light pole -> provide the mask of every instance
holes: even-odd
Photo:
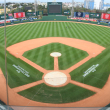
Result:
[[[37,3],[37,0],[35,0],[35,17],[36,15],[36,11],[37,5],[36,7]]]
[[[5,50],[4,48],[5,52],[5,67],[6,81],[6,87],[7,101],[7,107],[9,104],[8,91],[8,78],[7,65],[7,54],[6,49],[7,45],[6,47],[7,43],[6,45],[7,42],[6,39],[7,41],[6,36],[6,0],[4,0],[4,34],[5,46]],[[8,109],[9,110],[9,106]]]
[[[72,18],[74,15],[74,0],[72,0],[72,5],[71,16]]]

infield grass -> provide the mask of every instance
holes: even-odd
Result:
[[[7,65],[8,79],[8,83],[11,88],[12,88],[24,85],[30,83],[41,80],[43,75],[43,73],[42,73],[26,63],[21,60],[20,59],[13,56],[7,52]],[[5,76],[6,76],[5,71],[5,59],[4,55],[5,57],[4,47],[0,45],[0,66]],[[20,65],[20,69],[15,68],[13,65],[16,65],[18,68]],[[29,77],[26,76],[26,72],[24,71],[27,71],[29,76]]]
[[[101,54],[96,57],[89,60],[89,61],[82,65],[81,66],[70,73],[72,80],[76,80],[76,81],[84,83],[95,87],[101,88],[106,84],[106,80],[107,81],[110,74],[110,45],[108,48],[104,50]],[[86,70],[87,70],[94,65],[95,65],[98,64],[100,65],[96,68],[96,71],[92,72],[92,71],[87,75],[84,77],[82,76],[84,75]]]
[[[80,50],[66,45],[58,43],[53,43],[46,45],[29,51],[28,51],[23,54],[23,56],[35,63],[48,70],[53,70],[54,68],[54,58],[50,56],[50,53],[55,52],[59,52],[63,55],[62,56],[58,58],[59,64],[59,69],[62,70],[68,69],[70,67],[77,63],[83,59],[88,56],[88,53],[85,51]]]
[[[100,88],[102,88],[105,84],[110,74],[110,28],[102,27],[93,25],[77,23],[65,22],[40,22],[36,23],[31,23],[19,25],[8,27],[6,28],[7,32],[6,34],[7,38],[7,47],[17,43],[20,42],[31,39],[41,38],[46,37],[67,37],[80,39],[92,42],[100,45],[106,48],[101,54],[94,58],[93,58],[81,66],[70,73],[72,80],[74,80],[93,86]],[[95,94],[92,92],[84,89],[70,84],[62,88],[52,88],[42,84],[21,92],[18,94],[20,94],[30,99],[39,101],[48,102],[50,103],[51,100],[53,100],[52,103],[65,103],[80,100]],[[40,72],[24,62],[17,58],[16,58],[7,52],[7,64],[9,81],[8,82],[10,87],[12,88],[27,84],[33,82],[43,79],[42,78],[43,73]],[[0,67],[5,75],[4,45],[4,29],[0,27]],[[12,65],[14,64],[21,67],[30,73],[30,78],[21,73],[18,73],[14,67]],[[100,65],[97,67],[95,72],[91,72],[85,77],[83,77],[85,71],[93,65],[95,65],[98,64]],[[65,57],[67,57],[62,59],[68,64],[69,64],[69,62],[73,63],[69,60],[71,56],[71,55],[67,58],[68,55],[67,51]],[[41,86],[45,88],[41,88],[42,92],[42,93],[39,92],[39,96],[35,93],[39,91]],[[46,61],[44,65],[50,66],[49,62],[53,61],[53,59],[48,62]],[[64,63],[62,67],[60,66],[61,69],[66,69],[65,65]],[[45,94],[49,94],[50,92],[53,96],[48,96]],[[74,55],[78,58],[80,58],[81,57],[76,54]],[[77,59],[74,59],[74,63],[78,61]],[[32,55],[35,56],[32,58],[36,58],[35,57],[36,52]],[[61,91],[61,96],[59,94],[58,91]],[[41,100],[41,95],[46,97],[42,98]],[[47,50],[49,49],[49,48],[45,49],[49,52],[52,52]],[[28,57],[32,57],[31,53]],[[72,95],[73,93],[77,95],[76,96]],[[50,100],[46,101],[47,97]],[[43,61],[39,63],[44,63],[44,59]],[[57,97],[56,98],[56,94],[57,95],[61,97]],[[31,98],[34,96],[35,94],[35,98]],[[63,95],[63,99],[60,98],[62,97]],[[69,100],[68,97],[65,96],[69,96]],[[64,48],[67,49],[67,47]],[[50,67],[53,68],[53,67],[54,66]],[[67,102],[66,101],[67,98]]]

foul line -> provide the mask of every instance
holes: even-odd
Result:
[[[98,92],[101,90],[102,89],[100,89],[96,87],[95,87],[85,84],[75,81],[72,80],[69,82],[73,84],[81,87],[89,90],[97,93]]]
[[[71,72],[86,62],[92,58],[93,57],[89,55],[89,56],[82,60],[77,63],[71,67],[66,70],[69,74]]]
[[[27,63],[38,70],[43,73],[47,73],[47,70],[38,65],[33,62],[22,56],[19,57],[19,58]]]
[[[23,91],[25,90],[33,87],[43,83],[45,81],[41,80],[39,81],[38,81],[28,84],[14,88],[11,90],[14,90],[14,92],[18,92]]]

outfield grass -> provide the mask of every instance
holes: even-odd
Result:
[[[54,68],[54,58],[50,56],[50,53],[55,52],[59,52],[63,55],[62,56],[58,58],[59,64],[59,69],[62,70],[68,69],[70,67],[77,63],[83,59],[88,56],[88,53],[85,51],[80,50],[66,45],[58,43],[53,43],[46,45],[29,51],[28,51],[23,54],[23,56],[27,58],[33,62],[48,70],[53,70]]]
[[[106,50],[95,58],[93,58],[81,66],[70,73],[72,79],[80,82],[100,88],[102,88],[105,84],[109,75],[110,75],[110,47],[110,37],[109,32],[110,34],[110,28],[96,26],[94,25],[76,23],[60,22],[47,22],[43,23],[37,22],[39,23],[31,23],[19,25],[8,27],[6,28],[7,32],[7,47],[16,43],[31,39],[47,37],[65,37],[81,39],[95,43],[105,47],[107,49]],[[8,82],[10,87],[12,88],[16,87],[36,81],[41,80],[42,78],[43,73],[40,72],[34,68],[17,58],[11,55],[7,52],[7,65],[9,77],[9,81]],[[45,93],[43,94],[43,92],[38,94],[40,94],[40,95],[35,97],[36,98],[32,100],[37,100],[42,101],[40,98],[41,96],[41,94],[44,95],[48,93],[49,95],[49,90],[53,95],[53,101],[52,103],[63,103],[67,103],[67,102],[63,101],[67,99],[68,102],[76,101],[80,100],[94,94],[90,92],[92,91],[86,92],[84,92],[89,90],[83,90],[83,88],[77,87],[74,86],[76,85],[70,85],[70,84],[62,88],[55,88],[49,89],[51,88],[43,84],[42,92],[44,88]],[[4,29],[0,27],[0,66],[5,76],[5,70],[4,49],[3,51],[4,45]],[[21,92],[19,93],[26,97],[32,99],[34,93],[34,96],[36,92],[42,85],[37,86]],[[65,57],[67,58],[65,58],[60,62],[60,58],[59,60],[59,64],[61,69],[66,69],[65,65],[69,64],[69,62],[74,63],[71,61],[78,61],[77,59],[70,61],[66,54],[68,54],[66,51]],[[26,77],[23,73],[18,73],[14,67],[12,66],[13,64],[18,65],[30,73],[30,78]],[[95,64],[99,64],[99,67],[96,68],[96,72],[88,74],[85,78],[82,77],[85,71],[93,65],[97,65]],[[61,95],[65,98],[62,100],[55,96],[57,95],[55,94],[59,94],[50,90],[54,90],[63,91]],[[67,96],[66,98],[68,92],[66,91],[68,91],[72,92],[69,94],[73,94],[73,90],[72,88],[74,88],[74,94],[76,94],[76,96],[71,97],[70,95],[68,100]],[[44,60],[46,61],[44,65],[48,66],[50,70],[50,67],[53,68],[53,66],[51,67],[49,62],[53,61],[54,60],[50,60],[48,63],[45,58]],[[43,100],[44,103],[45,102],[47,97],[49,100],[49,104],[52,99],[46,96]],[[28,57],[38,58],[35,56],[36,52],[33,55],[33,56],[29,53],[30,54]],[[63,64],[63,67],[60,63],[65,61],[67,62],[67,64]],[[81,57],[76,54],[74,55],[78,58],[80,58]],[[64,45],[63,47],[67,50],[67,49]],[[40,52],[38,56],[39,58],[40,56]],[[48,51],[48,47],[46,50]],[[71,88],[71,89],[67,89],[67,88]],[[69,56],[71,57],[70,59],[73,57]],[[85,51],[84,54],[85,56]]]
[[[85,89],[72,84],[69,84],[63,87],[58,88],[50,87],[44,84],[40,84],[40,85],[33,87],[29,89],[25,90],[21,92],[18,93],[21,95],[22,95],[27,98],[31,100],[38,101],[38,102],[51,103],[68,103],[78,101],[86,98],[96,93],[93,92]]]
[[[6,28],[7,32],[7,46],[9,46],[16,43],[27,40],[36,38],[47,37],[66,37],[82,39],[84,40],[93,42],[103,46],[106,47],[110,44],[110,38],[109,31],[110,33],[110,28],[103,27],[97,26],[86,24],[77,23],[59,22],[42,22],[44,23],[39,22],[37,23],[31,23],[14,26],[11,26]],[[0,43],[3,44],[4,44],[4,29],[2,28],[0,28]],[[65,27],[69,26],[72,28],[67,28]]]

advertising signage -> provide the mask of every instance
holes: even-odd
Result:
[[[43,15],[43,11],[38,11],[38,15]]]
[[[89,13],[89,18],[95,18],[100,19],[101,18],[101,14],[99,13]]]
[[[87,14],[86,13],[85,18],[89,18],[89,14]]]
[[[3,13],[1,16],[0,14],[0,20],[4,20],[5,17]],[[9,19],[9,17],[7,13],[6,15],[6,19]]]
[[[70,15],[70,11],[69,10],[65,10],[64,13],[64,15]]]
[[[26,17],[33,16],[35,16],[35,12],[26,12]],[[37,13],[36,11],[36,16],[39,15],[43,15],[43,11],[38,11]]]
[[[35,16],[35,12],[26,12],[26,16]],[[37,13],[36,11],[36,15],[37,17]]]
[[[10,14],[7,15],[9,16],[13,16],[11,12]]]
[[[76,17],[83,17],[83,12],[76,12]]]
[[[21,12],[17,13],[14,13],[14,18],[21,18],[25,17],[25,12]]]
[[[104,13],[102,13],[101,18],[102,19],[110,20],[110,14]]]

